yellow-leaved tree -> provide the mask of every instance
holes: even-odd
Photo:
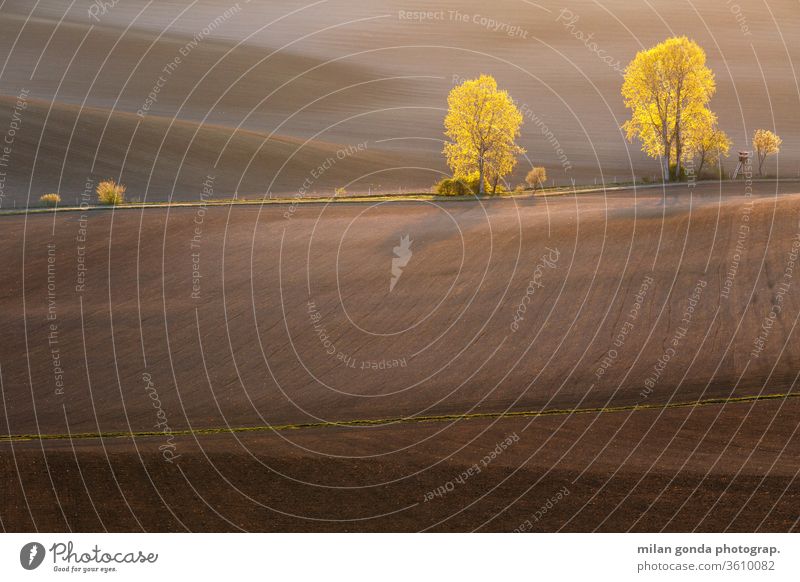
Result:
[[[521,152],[521,149],[517,147],[503,147],[493,149],[487,152],[485,163],[486,167],[485,171],[487,179],[487,183],[491,186],[493,195],[497,192],[498,182],[505,176],[512,172],[517,162],[516,154]]]
[[[491,180],[496,191],[497,182],[512,171],[516,161],[516,155],[525,152],[516,143],[522,121],[522,115],[507,92],[498,89],[495,79],[487,74],[476,79],[468,80],[452,89],[448,97],[448,112],[444,120],[445,132],[450,141],[446,143],[443,152],[455,178],[463,178],[478,173],[479,194],[484,194],[487,181]]]
[[[783,140],[777,135],[769,130],[759,129],[754,132],[753,143],[757,153],[759,165],[759,176],[763,176],[763,165],[767,155],[780,152],[780,146]]]
[[[631,119],[625,122],[623,127],[629,140],[637,138],[641,141],[643,151],[652,157],[661,159],[662,171],[664,180],[681,177],[681,163],[686,159],[686,138],[690,127],[708,114],[707,105],[716,88],[713,73],[706,65],[706,55],[701,47],[684,36],[671,38],[649,49],[640,51],[626,68],[621,92],[626,106],[631,110]],[[669,176],[674,157],[674,174]]]
[[[695,174],[699,177],[706,164],[713,167],[719,164],[721,157],[728,157],[731,141],[727,134],[719,128],[716,115],[708,111],[707,115],[699,116],[695,121],[697,122],[689,125],[685,134],[686,144],[685,150],[687,154],[686,159],[695,159]]]
[[[546,169],[543,167],[533,167],[527,174],[525,179],[529,186],[534,190],[538,187],[542,188],[547,179]]]

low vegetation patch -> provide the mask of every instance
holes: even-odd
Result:
[[[108,205],[118,205],[124,203],[125,185],[117,184],[113,179],[109,179],[98,184],[96,191],[98,196],[98,200],[101,204]]]
[[[537,188],[542,189],[547,179],[546,170],[544,167],[533,167],[526,176],[526,181],[529,186],[534,190]]]
[[[56,207],[61,201],[60,195],[57,193],[49,193],[41,196],[39,200],[41,204],[50,207]]]
[[[434,187],[435,193],[444,196],[465,196],[474,194],[472,190],[465,180],[458,178],[444,178],[437,183]]]

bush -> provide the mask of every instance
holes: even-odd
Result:
[[[437,194],[445,196],[462,196],[467,194],[467,186],[462,180],[454,178],[444,178],[435,185],[435,190]]]
[[[110,179],[99,183],[96,190],[99,202],[105,205],[117,205],[123,203],[124,200],[125,186],[116,183],[113,179]]]
[[[48,193],[50,194],[45,194],[40,197],[39,201],[44,205],[50,207],[56,207],[61,201],[60,195],[57,193]]]
[[[508,189],[503,182],[498,182],[495,188],[487,188],[487,193],[492,194],[504,194],[508,193]]]
[[[470,196],[479,194],[479,175],[477,173],[464,177],[456,177],[443,179],[434,186],[434,188],[437,194],[448,196]],[[489,185],[485,185],[485,193],[491,193],[491,189]]]
[[[711,179],[719,179],[719,174],[720,170],[716,167],[704,167],[701,172],[701,177],[694,174],[694,167],[690,172],[686,164],[682,164],[680,174],[677,178],[675,178],[676,168],[676,164],[670,164],[670,181],[689,181],[690,178],[699,179],[704,179],[702,176],[706,176],[711,175]]]
[[[338,188],[339,187],[335,188],[335,196],[342,196],[347,194],[347,192],[345,188],[344,187]]]
[[[478,172],[475,172],[467,176],[459,179],[466,185],[467,190],[466,195],[478,195],[480,192],[480,181]],[[485,193],[491,193],[491,186],[484,178],[484,189]]]
[[[543,188],[544,184],[547,180],[546,169],[543,167],[533,167],[526,176],[526,181],[534,190],[538,187]]]
[[[679,175],[676,177],[677,164],[673,163],[670,166],[670,181],[677,181],[679,182],[687,180],[687,176],[686,169],[685,165],[681,164],[681,169]]]

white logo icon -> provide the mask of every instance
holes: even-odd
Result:
[[[410,238],[408,234],[400,237],[400,244],[392,249],[395,256],[392,260],[391,271],[392,276],[390,282],[389,291],[392,292],[399,279],[402,274],[402,269],[406,267],[410,260],[413,254],[410,247],[413,242]]]

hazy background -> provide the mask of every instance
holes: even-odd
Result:
[[[619,93],[622,78],[619,70],[640,50],[673,35],[687,34],[705,48],[719,87],[711,105],[737,148],[747,148],[754,128],[772,128],[785,140],[780,156],[769,160],[768,171],[787,177],[800,176],[797,61],[800,54],[800,5],[795,1],[740,2],[631,1],[529,2],[524,0],[437,2],[415,0],[358,2],[350,0],[260,2],[118,0],[117,5],[47,0],[5,2],[0,9],[0,46],[5,57],[0,72],[0,133],[11,139],[0,195],[3,208],[24,206],[48,191],[60,191],[65,202],[76,201],[87,185],[110,176],[124,181],[130,199],[198,199],[207,176],[214,176],[214,197],[322,194],[343,186],[350,192],[427,189],[447,171],[440,151],[447,92],[461,79],[489,72],[529,112],[520,137],[529,159],[521,159],[511,182],[520,183],[531,164],[544,165],[556,183],[624,180],[657,174],[657,165],[625,140],[618,128],[627,115]],[[550,128],[569,162],[565,168],[541,127]],[[405,13],[418,10],[439,11],[432,19],[414,20]],[[159,89],[149,111],[138,114],[155,88]],[[27,96],[22,110],[17,103],[20,91]]]

